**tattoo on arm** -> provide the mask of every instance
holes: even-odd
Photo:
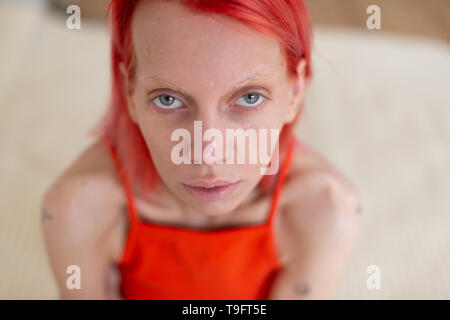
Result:
[[[42,209],[41,218],[41,222],[45,222],[48,221],[53,220],[53,216],[50,214],[44,209]]]
[[[305,295],[309,294],[310,290],[310,288],[308,284],[306,283],[302,283],[304,284],[296,285],[294,288],[295,293],[299,295]]]

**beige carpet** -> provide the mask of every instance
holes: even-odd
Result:
[[[364,206],[363,231],[333,298],[380,299],[450,298],[450,158],[450,50],[447,44],[419,38],[407,38],[367,31],[317,29],[314,57],[315,79],[307,96],[307,111],[298,128],[298,134],[308,143],[321,152],[348,176],[360,190]],[[57,297],[57,291],[46,257],[40,231],[40,200],[45,189],[89,142],[86,132],[103,112],[108,95],[108,37],[103,25],[83,23],[81,31],[70,31],[65,28],[65,20],[36,9],[0,4],[0,111],[0,178],[0,299],[52,299]],[[367,289],[367,267],[375,264],[381,269],[381,289]]]

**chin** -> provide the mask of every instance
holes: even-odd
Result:
[[[193,200],[194,202],[190,204],[191,207],[198,211],[198,212],[207,216],[212,216],[210,217],[224,215],[232,211],[236,206],[232,204],[235,202],[229,199],[227,200],[218,201],[212,202],[206,202]]]

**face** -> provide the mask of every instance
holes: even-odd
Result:
[[[220,215],[231,211],[247,199],[263,176],[261,172],[262,162],[251,163],[246,156],[244,164],[238,164],[236,157],[227,165],[226,148],[232,148],[226,140],[226,130],[251,129],[257,134],[264,128],[268,134],[268,140],[258,140],[260,145],[266,141],[266,147],[270,149],[274,143],[270,138],[271,129],[281,130],[284,124],[293,120],[298,106],[302,99],[304,62],[298,64],[299,77],[294,79],[288,77],[285,59],[282,49],[278,42],[231,19],[216,15],[208,15],[191,12],[180,3],[160,1],[141,1],[137,7],[132,22],[132,35],[135,57],[134,72],[129,79],[123,66],[122,70],[125,80],[129,112],[132,119],[140,128],[165,189],[189,208],[208,215]],[[222,134],[223,140],[224,163],[206,163],[204,157],[202,163],[195,164],[194,139],[200,142],[196,145],[204,152],[211,143],[194,131],[194,121],[201,121],[202,133],[211,128]],[[182,141],[185,148],[182,152],[192,163],[176,164],[173,157],[173,149]],[[210,189],[195,187],[196,182],[205,183],[216,180],[234,184]],[[184,139],[171,141],[172,134],[178,129],[190,134],[191,143]],[[253,146],[247,139],[246,148],[247,157]],[[234,151],[238,153],[236,143]]]

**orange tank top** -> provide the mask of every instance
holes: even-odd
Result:
[[[140,221],[131,190],[114,147],[111,143],[106,140],[108,147],[117,169],[126,194],[130,224],[124,251],[118,265],[121,276],[120,292],[124,299],[203,300],[207,299],[222,300],[259,300],[268,298],[270,287],[281,266],[278,257],[274,239],[273,221],[285,177],[293,156],[293,150],[296,144],[303,144],[294,137],[288,151],[286,159],[281,167],[272,198],[268,217],[265,223],[256,225],[231,227],[211,230],[200,230]]]

